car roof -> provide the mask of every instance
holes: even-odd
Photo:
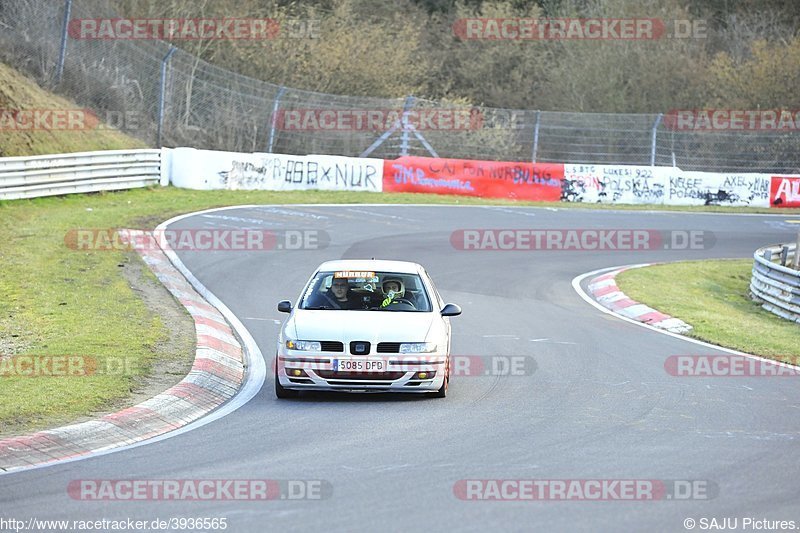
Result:
[[[345,260],[335,260],[322,263],[318,268],[319,271],[339,271],[348,270],[378,272],[389,272],[401,274],[416,274],[420,273],[424,270],[421,265],[413,262],[388,260],[364,259],[347,259]]]

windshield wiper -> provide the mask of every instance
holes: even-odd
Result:
[[[318,305],[320,306],[305,307],[302,309],[307,310],[330,310],[334,309],[333,307],[324,305]]]

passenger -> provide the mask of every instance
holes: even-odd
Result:
[[[356,307],[357,303],[356,299],[352,292],[348,281],[344,278],[334,278],[330,288],[326,295],[333,305],[335,309],[352,309]]]

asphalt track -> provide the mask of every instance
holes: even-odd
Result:
[[[800,395],[797,378],[678,378],[665,373],[664,360],[671,355],[715,352],[605,315],[582,300],[570,285],[575,276],[595,269],[635,263],[707,258],[749,257],[758,246],[792,239],[798,225],[785,222],[794,217],[487,207],[359,206],[272,206],[237,208],[196,215],[174,223],[175,228],[319,229],[330,234],[330,246],[318,250],[255,252],[183,252],[178,255],[195,276],[231,309],[255,338],[270,366],[282,315],[274,307],[280,299],[295,299],[312,270],[325,259],[378,257],[422,262],[445,299],[462,305],[463,315],[453,319],[453,354],[532,357],[536,368],[527,376],[455,376],[445,400],[407,396],[314,394],[295,401],[276,401],[270,372],[260,393],[237,411],[196,430],[146,446],[75,462],[0,477],[0,507],[3,517],[82,520],[187,517],[226,517],[229,531],[318,530],[485,530],[684,531],[685,518],[752,518],[800,522],[797,457],[800,450]],[[334,489],[329,498],[318,500],[250,502],[134,501],[89,502],[70,499],[66,487],[72,479],[265,479],[325,480]],[[450,245],[451,232],[467,228],[712,230],[717,240],[710,249],[674,251],[458,251]],[[719,490],[712,499],[680,501],[464,501],[454,496],[454,485],[464,479],[617,479],[704,480]]]

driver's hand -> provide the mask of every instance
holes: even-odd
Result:
[[[382,308],[386,307],[391,304],[393,300],[395,295],[396,295],[394,291],[389,291],[387,294],[386,298],[382,301],[381,306]]]

